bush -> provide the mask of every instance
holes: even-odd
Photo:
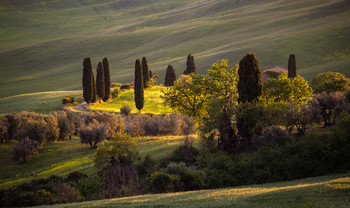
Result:
[[[172,152],[170,156],[170,160],[173,162],[182,162],[189,163],[193,164],[196,160],[196,158],[199,154],[199,151],[194,147],[192,146],[193,142],[190,138],[186,138],[181,145]]]
[[[134,87],[134,83],[132,82],[130,83],[122,84],[120,87],[121,90],[125,90],[132,89]]]
[[[7,134],[9,126],[10,125],[6,117],[4,116],[0,116],[0,143],[2,143],[6,141],[7,139],[8,141],[8,134]]]
[[[161,193],[174,191],[174,184],[172,183],[172,179],[170,174],[159,172],[154,172],[150,177],[151,190],[156,193]]]
[[[119,98],[120,94],[120,89],[119,88],[115,88],[111,93],[112,98],[114,99]]]
[[[79,191],[69,185],[65,183],[58,183],[53,187],[53,191],[55,198],[55,200],[59,203],[66,203],[77,202],[81,200]]]
[[[67,115],[66,112],[63,111],[53,112],[52,114],[56,119],[58,123],[59,133],[58,140],[62,140],[62,141],[69,136],[71,136],[75,131],[75,127],[73,123],[69,120]]]
[[[106,170],[104,171],[105,185],[104,191],[103,193],[105,197],[110,198],[125,196],[130,196],[135,195],[140,193],[140,189],[139,180],[137,172],[137,170],[134,166],[115,163],[116,164],[108,166]]]
[[[120,112],[122,115],[129,116],[131,114],[132,110],[132,106],[127,104],[125,104],[120,108]]]
[[[148,176],[155,171],[156,167],[156,162],[152,159],[150,155],[147,154],[144,159],[142,163],[141,164],[137,166],[138,172],[140,177],[144,176]]]
[[[78,171],[74,171],[74,172],[69,173],[66,179],[67,182],[72,182],[77,183],[81,180],[88,177],[87,175]]]
[[[98,121],[100,124],[105,126],[106,127],[107,135],[108,138],[112,137],[118,133],[120,133],[124,132],[125,127],[124,123],[124,119],[119,115],[108,113],[90,113],[84,116],[84,121],[85,125],[89,125],[94,120]]]
[[[33,140],[31,140],[27,137],[24,139],[23,139],[16,144],[13,148],[11,153],[14,160],[20,160],[18,159],[22,158],[24,163],[26,160],[30,155],[37,154],[38,152],[37,150],[39,146],[39,144],[37,141]]]
[[[103,179],[99,177],[83,177],[77,184],[77,188],[79,191],[82,197],[84,197],[85,200],[97,200],[102,198],[101,193],[103,189],[104,185]]]
[[[74,103],[74,97],[72,96],[65,96],[67,97],[63,97],[62,100],[62,104],[65,104]]]

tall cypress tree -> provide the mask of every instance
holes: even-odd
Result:
[[[92,77],[93,89],[92,87],[93,91],[92,89],[93,95],[92,93],[92,98],[91,102],[94,103],[97,101],[97,95],[96,84],[94,74],[92,70]]]
[[[149,70],[149,79],[153,78],[153,75],[151,70]]]
[[[105,95],[105,91],[104,74],[104,70],[103,66],[101,62],[99,62],[97,69],[96,86],[97,94],[99,98],[103,99]]]
[[[143,82],[144,88],[147,88],[148,87],[149,79],[149,70],[148,63],[146,57],[144,57],[142,58],[142,62],[143,78]]]
[[[166,73],[164,85],[167,86],[174,86],[174,82],[176,79],[175,70],[174,72],[173,66],[169,64],[167,68]]]
[[[134,96],[136,107],[140,112],[143,107],[144,105],[144,93],[143,76],[143,72],[140,60],[138,58],[135,63],[135,72],[134,91]]]
[[[259,62],[254,53],[250,52],[251,53],[248,53],[240,60],[238,74],[239,74],[238,89],[239,97],[238,101],[241,102],[250,102],[256,99],[260,96],[262,95],[262,94],[261,72],[259,66]]]
[[[293,78],[297,76],[297,74],[296,59],[295,54],[290,54],[288,64],[288,78]]]
[[[103,100],[103,101],[107,101],[110,97],[110,93],[111,81],[110,74],[109,61],[107,57],[104,57],[102,62],[103,64],[104,74],[105,94]]]
[[[196,68],[194,60],[194,57],[190,54],[187,56],[186,69],[183,74],[187,75],[193,73],[197,72],[196,71]]]
[[[84,58],[83,65],[83,76],[82,80],[83,90],[83,94],[84,100],[88,103],[90,103],[92,101],[93,95],[93,80],[92,65],[90,57],[86,57],[88,58]]]

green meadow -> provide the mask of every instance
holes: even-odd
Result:
[[[309,80],[318,73],[328,71],[337,71],[349,75],[350,51],[350,4],[345,0],[293,1],[283,0],[221,1],[201,0],[132,0],[83,0],[79,1],[57,0],[5,0],[0,2],[0,97],[4,97],[35,92],[77,90],[81,89],[82,66],[83,58],[88,56],[92,58],[94,69],[104,56],[109,57],[112,81],[125,83],[133,80],[135,59],[144,56],[148,58],[150,69],[159,76],[159,81],[163,82],[167,65],[172,63],[178,77],[186,68],[186,55],[190,53],[194,55],[198,73],[205,74],[210,65],[220,59],[225,58],[230,59],[230,65],[236,65],[246,52],[254,51],[259,59],[262,70],[278,66],[287,67],[289,54],[296,53],[299,74]]]
[[[113,207],[209,207],[213,207],[266,208],[298,207],[323,208],[335,207],[339,208],[350,207],[350,174],[326,176],[286,182],[282,182],[259,185],[247,186],[231,188],[185,192],[145,195],[130,197],[105,200],[47,206],[60,208],[71,207],[102,207],[106,208]]]
[[[154,86],[156,87],[151,87],[144,90],[144,100],[145,100],[143,109],[141,111],[142,113],[155,114],[165,114],[173,112],[171,108],[167,106],[164,106],[164,99],[160,97],[163,95],[162,91],[166,87],[162,87]],[[132,113],[139,113],[135,106],[134,95],[134,89],[129,90],[121,91],[119,98],[113,99],[105,103],[96,103],[89,107],[90,110],[95,111],[100,111],[115,112],[120,113],[120,108],[124,105],[128,105],[132,106]]]
[[[25,163],[16,162],[12,160],[10,152],[15,143],[15,142],[0,144],[0,165],[3,169],[0,173],[0,188],[16,185],[36,179],[41,178],[47,178],[53,175],[65,176],[74,171],[79,171],[91,175],[97,174],[94,165],[94,155],[97,149],[91,149],[89,145],[81,144],[79,139],[74,137],[70,140],[61,141],[47,144],[39,150],[39,154],[33,156]],[[154,160],[159,160],[168,154],[181,144],[185,137],[183,136],[165,136],[161,137],[140,137],[136,139],[140,159],[143,159],[148,153]],[[194,142],[197,143],[196,136]]]

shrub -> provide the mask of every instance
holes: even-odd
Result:
[[[125,196],[130,196],[135,195],[140,193],[139,188],[139,186],[137,170],[134,166],[130,165],[126,165],[120,164],[115,163],[115,164],[108,166],[106,170],[104,172],[105,184],[104,193],[103,193],[105,197],[110,198]]]
[[[9,126],[9,123],[6,117],[4,116],[0,116],[0,143],[2,143],[7,140],[8,140],[8,136],[7,134]]]
[[[196,160],[196,158],[199,154],[199,151],[194,147],[193,146],[193,142],[190,138],[186,138],[181,145],[172,152],[170,156],[170,160],[174,162],[182,162],[189,163],[193,164]]]
[[[103,189],[104,185],[103,179],[100,177],[83,177],[77,184],[77,188],[82,196],[83,196],[85,200],[95,200],[100,199],[102,198],[101,193]]]
[[[125,104],[120,108],[120,112],[122,115],[129,116],[131,114],[132,110],[132,106],[127,104]]]
[[[345,88],[349,86],[349,79],[346,78],[343,74],[336,72],[327,72],[325,73],[321,73],[312,79],[312,89],[313,87],[315,93],[322,93],[324,92],[330,94],[328,93],[335,92],[340,92],[344,91]]]
[[[134,87],[134,83],[132,82],[130,83],[126,83],[121,85],[120,88],[121,90],[125,90],[132,89]]]
[[[74,172],[69,173],[66,179],[67,182],[71,182],[78,183],[80,180],[88,177],[87,175],[78,171],[74,171]]]
[[[81,200],[79,191],[69,185],[65,183],[57,183],[53,188],[53,192],[56,200],[57,200],[58,203],[66,203],[77,202]]]
[[[111,93],[112,99],[116,99],[119,98],[120,94],[120,89],[119,88],[115,88]]]
[[[119,115],[108,113],[90,113],[84,116],[84,122],[86,126],[94,120],[98,121],[101,125],[105,125],[107,132],[107,136],[108,138],[112,137],[117,133],[125,132],[124,131],[125,126],[124,123],[123,118]]]
[[[154,172],[150,177],[151,190],[156,193],[160,193],[169,192],[174,190],[174,185],[172,182],[171,176],[169,174],[160,172]]]
[[[62,104],[67,104],[75,102],[74,101],[74,97],[72,96],[65,96],[67,97],[63,97],[62,100]]]
[[[39,153],[37,151],[37,150],[39,146],[38,142],[34,140],[30,140],[27,136],[25,139],[23,139],[20,141],[13,147],[12,151],[12,155],[14,160],[19,160],[21,157],[23,160],[23,162],[26,162],[27,157],[28,157],[31,155]]]
[[[140,177],[144,176],[148,176],[155,171],[156,167],[156,163],[151,157],[149,154],[147,154],[144,159],[142,163],[141,164],[137,166],[138,172]]]
[[[94,119],[93,119],[91,123],[80,128],[79,133],[79,138],[81,139],[81,143],[88,144],[90,144],[91,149],[92,148],[96,148],[98,143],[100,143],[106,139],[107,137],[107,127],[103,124],[100,123]]]

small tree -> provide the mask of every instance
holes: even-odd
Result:
[[[102,168],[108,165],[122,164],[127,165],[132,164],[135,158],[136,154],[137,145],[134,139],[130,136],[126,134],[117,134],[109,140],[98,147],[97,152],[95,156],[95,166],[99,168]]]
[[[104,57],[102,62],[103,64],[104,75],[105,93],[103,100],[103,101],[107,101],[110,97],[110,92],[111,82],[110,73],[109,62],[107,57]]]
[[[136,107],[140,112],[143,107],[144,105],[144,92],[143,77],[143,73],[141,64],[139,59],[137,59],[135,63],[135,73],[134,92],[134,96]]]
[[[319,109],[324,121],[324,127],[331,126],[332,124],[332,117],[335,109],[337,105],[343,103],[344,99],[343,94],[339,92],[333,92],[329,94],[328,94],[324,92],[320,94],[316,94],[314,97],[316,101],[317,100]]]
[[[149,77],[149,70],[148,63],[146,57],[144,57],[142,58],[142,62],[143,78],[143,84],[144,88],[147,88],[149,86],[148,83],[150,78]]]
[[[70,136],[74,133],[75,129],[74,130],[74,125],[68,118],[67,113],[63,111],[58,111],[60,112],[55,112],[51,114],[56,117],[58,124],[59,131],[59,135],[58,140],[60,140],[64,141],[64,139]]]
[[[17,143],[12,150],[12,155],[14,160],[20,160],[18,159],[22,158],[24,163],[25,161],[26,163],[26,159],[31,155],[39,153],[37,151],[39,144],[37,141],[31,140],[27,137]]]
[[[345,90],[345,88],[349,86],[349,79],[346,78],[343,74],[336,72],[325,72],[327,73],[322,73],[318,74],[315,78],[312,79],[311,85],[315,93],[320,93],[324,92],[328,93],[340,91],[341,92]]]
[[[83,87],[83,94],[84,100],[88,103],[92,101],[93,97],[93,78],[92,65],[90,57],[86,57],[88,58],[84,58],[83,67],[83,77],[82,81]]]
[[[195,62],[194,61],[194,57],[190,54],[187,56],[186,69],[183,74],[186,75],[193,73],[195,74],[196,70]]]
[[[107,137],[107,129],[105,125],[100,123],[94,119],[93,120],[90,124],[86,125],[79,130],[79,137],[81,141],[81,143],[86,144],[90,144],[91,149],[92,148],[96,148],[98,143],[100,143],[106,139]]]
[[[5,140],[10,140],[14,139],[16,134],[17,134],[20,129],[22,125],[22,122],[21,115],[22,114],[13,112],[14,113],[9,113],[4,116],[7,118],[8,125],[9,123],[7,130],[7,134],[6,132],[7,139]]]
[[[297,74],[296,59],[295,54],[290,54],[288,64],[288,78],[293,78],[297,76]]]
[[[103,99],[105,96],[105,85],[104,80],[105,82],[104,74],[104,70],[103,66],[101,62],[99,62],[97,69],[96,86],[97,94],[99,98]]]
[[[238,90],[239,96],[238,101],[241,102],[250,102],[257,99],[258,97],[262,95],[261,73],[259,66],[259,62],[254,53],[250,52],[251,53],[248,53],[240,60],[239,65],[238,73],[239,77],[238,86]]]
[[[174,86],[174,82],[176,79],[176,77],[175,72],[172,65],[168,65],[166,72],[165,80],[164,85],[167,86]]]

